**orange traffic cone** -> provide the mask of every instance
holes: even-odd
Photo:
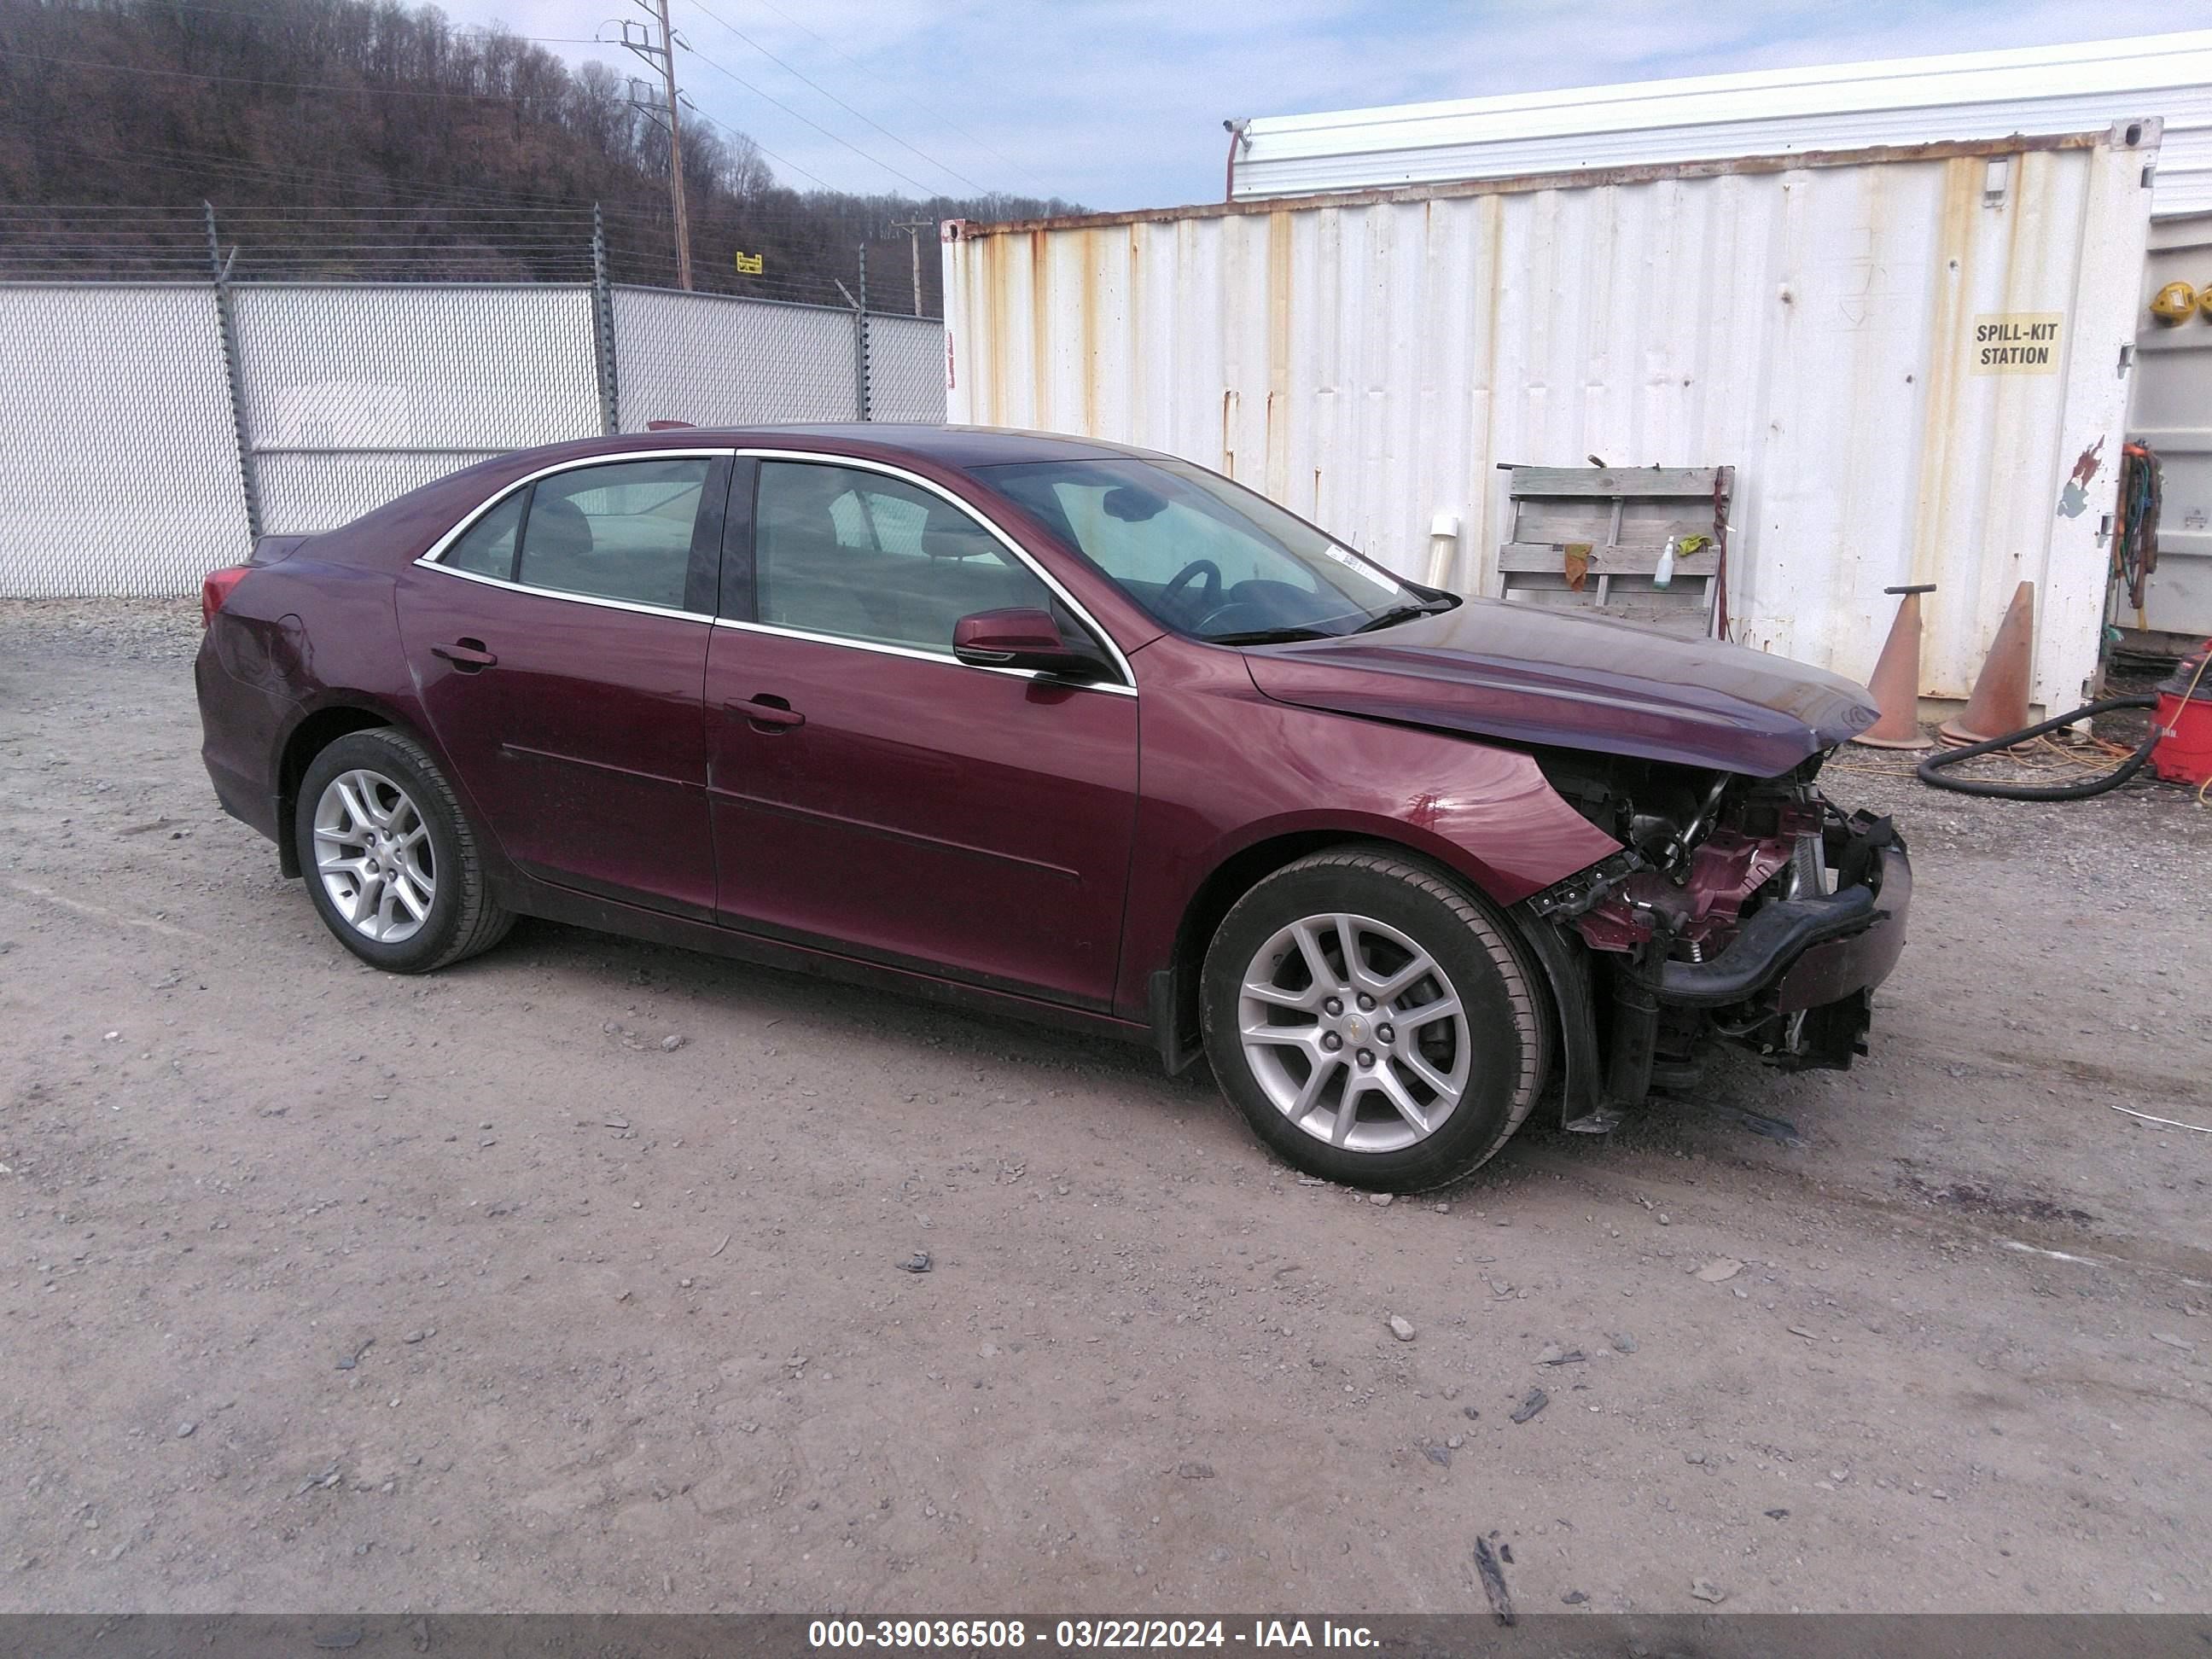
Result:
[[[1935,589],[1934,584],[1888,587],[1883,591],[1903,597],[1869,684],[1881,714],[1875,726],[1851,739],[1853,743],[1881,748],[1914,750],[1928,748],[1931,741],[1921,727],[1917,715],[1922,630],[1920,595]]]
[[[1940,725],[1936,736],[1948,745],[1962,746],[1986,741],[2021,730],[2029,724],[2029,684],[2035,593],[2033,582],[2021,581],[2008,609],[1964,710]]]

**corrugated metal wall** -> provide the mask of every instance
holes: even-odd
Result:
[[[2159,526],[2160,566],[2146,584],[2146,604],[2142,617],[2124,605],[2118,617],[2124,624],[2174,633],[2212,635],[2212,308],[2201,307],[2187,321],[2162,323],[2148,311],[2148,299],[2168,282],[2186,281],[2201,292],[2212,292],[2212,214],[2154,223],[2143,282],[2138,356],[2130,423],[2131,434],[2148,442],[2161,458],[2164,502]]]
[[[1936,698],[1965,695],[2016,581],[2039,583],[2037,700],[2071,705],[2094,666],[2106,567],[2100,520],[2111,509],[2147,205],[2145,152],[2072,138],[1999,154],[1961,144],[1918,161],[1765,169],[1706,164],[1652,174],[1482,185],[1292,206],[1199,209],[1027,228],[955,227],[945,246],[953,420],[1086,433],[1174,452],[1249,483],[1410,574],[1425,569],[1433,515],[1462,516],[1453,586],[1489,592],[1506,514],[1500,464],[1736,466],[1729,591],[1735,638],[1860,677],[1869,672],[1894,605],[1885,586],[1932,580],[1923,690]],[[2059,350],[2043,373],[1976,373],[1978,319],[2053,314],[2062,319]]]

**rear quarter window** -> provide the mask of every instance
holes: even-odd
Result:
[[[514,574],[516,536],[528,491],[525,489],[512,493],[477,521],[446,553],[441,562],[447,568],[476,574],[512,580]]]

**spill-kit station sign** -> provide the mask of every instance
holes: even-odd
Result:
[[[1972,372],[1978,374],[2056,374],[2060,362],[2062,313],[1983,313],[1975,318],[1972,337]]]

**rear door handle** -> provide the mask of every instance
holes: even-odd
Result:
[[[432,654],[453,664],[462,672],[474,672],[496,665],[498,659],[478,640],[465,638],[453,643],[432,646]]]
[[[726,714],[744,718],[758,730],[778,731],[795,728],[805,725],[805,715],[789,707],[787,700],[767,694],[761,694],[750,700],[725,702],[724,708]]]

